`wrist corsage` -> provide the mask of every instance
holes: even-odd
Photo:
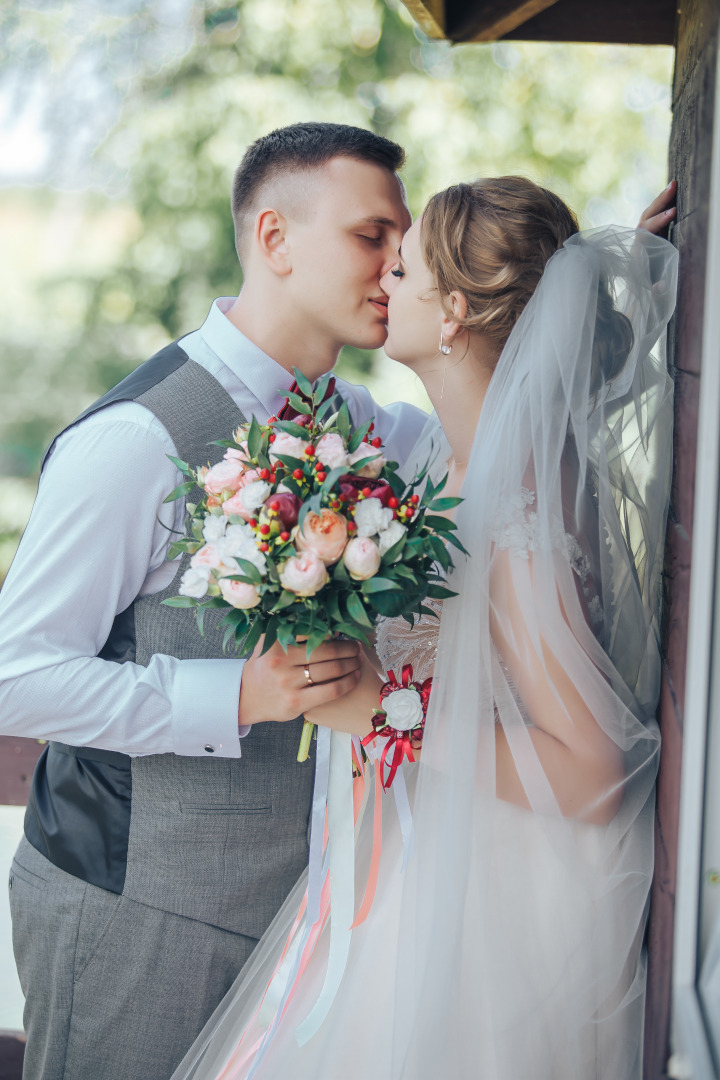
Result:
[[[403,666],[401,680],[397,681],[392,670],[387,671],[388,679],[380,690],[380,708],[374,710],[372,721],[373,731],[362,740],[364,746],[377,737],[386,740],[380,759],[380,772],[383,788],[389,789],[404,758],[415,762],[413,751],[419,749],[422,743],[429,699],[433,680],[430,676],[421,683],[413,680],[413,669],[411,663]]]

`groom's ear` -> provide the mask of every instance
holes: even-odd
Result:
[[[449,343],[464,328],[462,322],[467,316],[468,304],[465,296],[460,292],[456,290],[447,296],[445,306],[452,312],[451,316],[443,315],[442,326],[443,339]]]
[[[287,220],[278,210],[268,208],[260,211],[256,219],[255,232],[256,245],[261,258],[272,272],[278,276],[286,276],[291,273],[292,268],[289,247],[287,240]]]

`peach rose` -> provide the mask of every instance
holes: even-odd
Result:
[[[279,567],[279,573],[280,581],[284,588],[300,596],[313,596],[330,580],[324,563],[314,550],[305,550],[297,556],[291,557]]]
[[[259,475],[257,469],[248,469],[243,474],[238,485],[237,489],[233,495],[222,503],[223,512],[227,516],[234,514],[242,517],[247,521],[255,515],[254,509],[247,505],[242,496],[244,489],[256,483],[266,483],[259,480]],[[267,485],[269,492],[271,486]]]
[[[191,558],[190,565],[192,569],[206,568],[215,570],[219,569],[222,563],[222,558],[216,543],[214,542],[208,542],[201,547]]]
[[[261,599],[257,587],[253,584],[221,578],[219,582],[220,591],[224,599],[233,607],[239,609],[249,609],[258,605]]]
[[[299,551],[313,550],[327,566],[339,561],[347,541],[347,521],[345,517],[325,507],[319,514],[311,511],[305,517],[302,528],[295,537],[295,544]]]
[[[206,491],[217,496],[224,491],[235,492],[240,485],[245,469],[243,463],[237,459],[229,460],[223,459],[209,470],[205,477],[204,486]]]
[[[382,556],[378,545],[371,539],[367,537],[355,537],[348,542],[343,559],[345,565],[351,577],[356,580],[367,580],[376,574],[380,566]]]

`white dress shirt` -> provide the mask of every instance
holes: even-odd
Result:
[[[118,664],[98,658],[116,616],[137,597],[163,590],[176,574],[177,562],[166,561],[171,529],[184,529],[184,500],[164,505],[163,498],[184,479],[166,455],[178,453],[165,427],[148,409],[134,402],[120,402],[91,415],[59,438],[42,474],[32,514],[0,596],[0,734],[57,740],[138,755],[166,753],[205,756],[205,744],[215,746],[215,756],[240,757],[240,744],[237,713],[244,660],[179,659],[163,654],[154,655],[146,668],[133,663]],[[179,341],[186,353],[218,380],[248,420],[254,414],[261,422],[279,411],[294,377],[244,336],[225,316],[234,298],[215,300],[203,327]],[[393,460],[405,460],[427,416],[406,402],[381,409],[366,389],[338,379],[337,388],[347,402],[355,426],[371,417]]]

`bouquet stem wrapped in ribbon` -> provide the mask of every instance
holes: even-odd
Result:
[[[414,615],[436,614],[422,602],[428,597],[443,599],[456,595],[442,583],[452,564],[448,545],[464,551],[452,521],[442,514],[461,500],[440,496],[446,478],[434,486],[428,475],[429,464],[408,484],[397,474],[397,463],[387,461],[371,421],[353,430],[347,405],[327,396],[329,375],[315,386],[296,368],[295,376],[299,392],[286,395],[296,419],[251,420],[218,444],[226,450],[222,460],[210,468],[172,459],[187,479],[166,497],[166,502],[187,496],[186,534],[171,545],[168,558],[187,557],[177,596],[163,602],[170,606],[195,609],[200,634],[208,609],[222,609],[223,646],[249,656],[263,638],[262,653],[278,641],[283,648],[306,639],[308,656],[327,638],[338,634],[367,644],[378,616],[403,616],[412,624]],[[307,757],[313,726],[305,726],[299,760]]]

